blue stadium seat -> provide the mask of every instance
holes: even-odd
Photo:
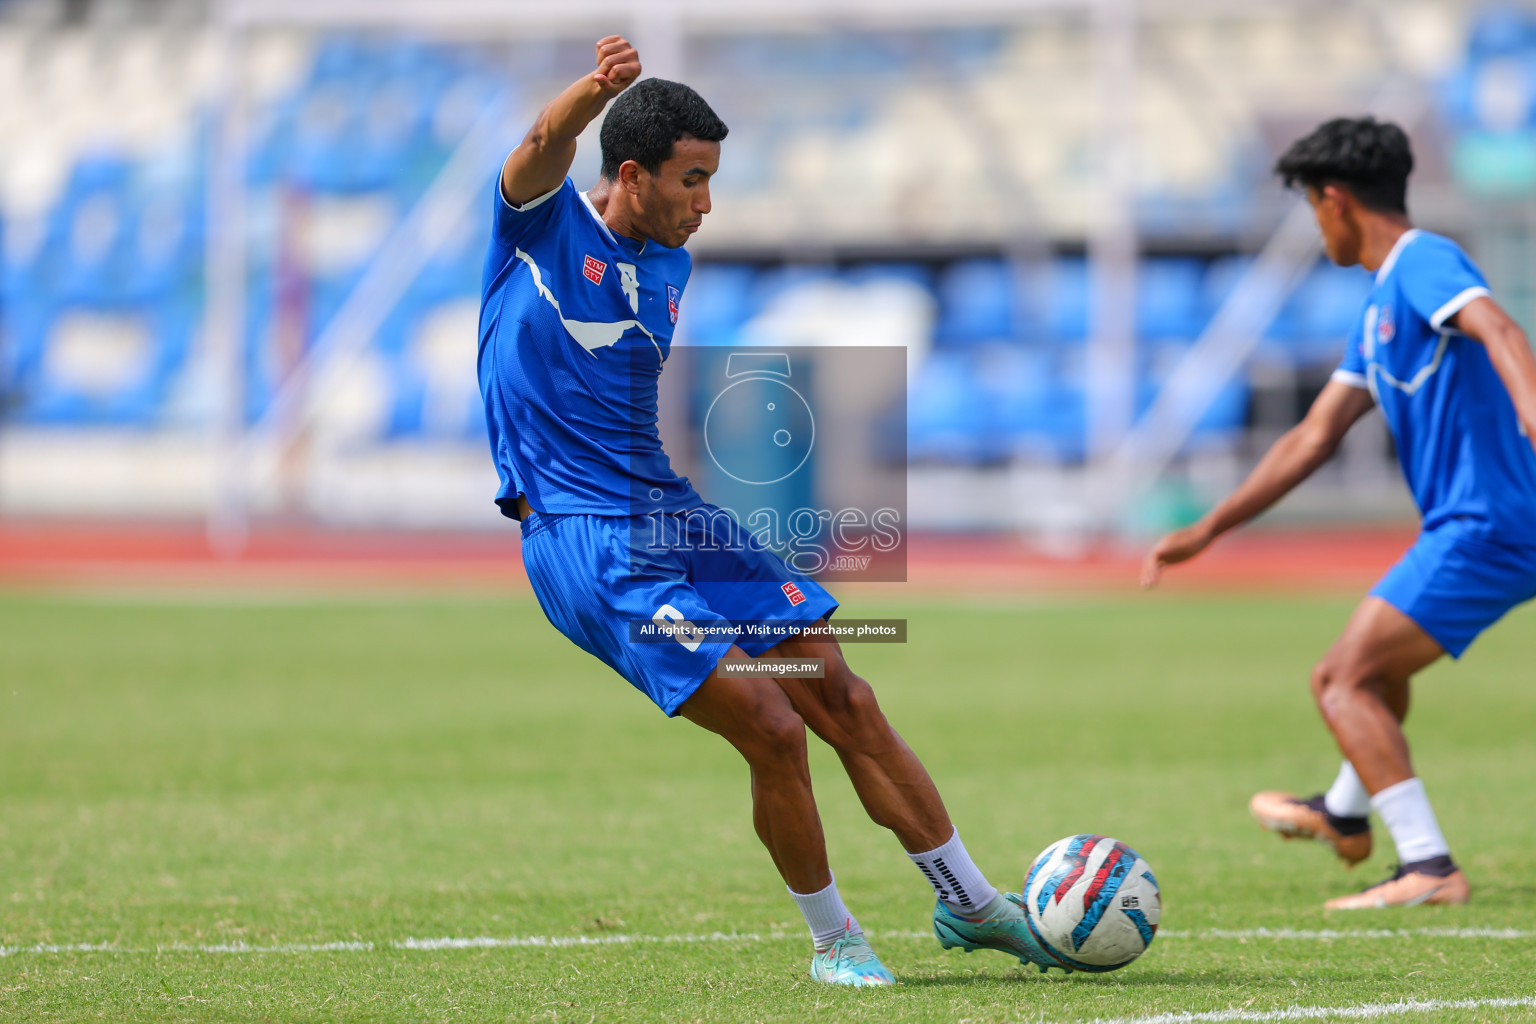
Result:
[[[1474,61],[1517,54],[1536,46],[1536,22],[1529,11],[1516,4],[1498,4],[1485,7],[1475,14],[1468,39],[1468,55]]]
[[[1246,422],[1250,391],[1245,374],[1239,372],[1222,387],[1199,421],[1182,449],[1184,453],[1228,446],[1236,442]],[[1145,350],[1142,371],[1139,375],[1137,391],[1137,417],[1145,416],[1172,372],[1192,346],[1186,343],[1164,343]]]
[[[758,273],[750,265],[705,263],[695,267],[686,288],[680,311],[680,320],[689,344],[718,346],[734,344],[741,327],[751,316],[751,298]]]
[[[335,78],[321,81],[306,90],[298,99],[287,127],[287,151],[284,163],[285,177],[297,184],[322,192],[348,193],[379,187],[382,183],[371,179],[355,160],[356,151],[363,146],[361,126],[370,97],[369,90],[358,80]]]
[[[1010,339],[1016,335],[1016,291],[1014,270],[1008,263],[994,258],[958,261],[943,271],[938,281],[939,317],[934,340],[938,345],[966,345]]]
[[[910,457],[917,461],[936,461],[974,464],[999,459],[1005,452],[1006,443],[995,427],[990,411],[991,404],[979,385],[973,360],[968,352],[937,350],[929,355],[917,373],[908,394],[908,441]]]
[[[882,262],[859,263],[843,271],[841,278],[851,284],[861,284],[867,282],[892,280],[913,283],[931,291],[934,286],[934,276],[930,268],[922,264],[913,262]]]
[[[1035,457],[1055,458],[1059,446],[1056,440],[1062,427],[1057,422],[1060,387],[1057,351],[1049,345],[1016,346],[988,346],[978,351],[972,372],[976,374],[978,386],[987,399],[992,427],[1008,452]]]
[[[1015,450],[1021,453],[1062,463],[1081,463],[1087,456],[1087,412],[1085,387],[1080,375],[1066,372],[1060,367],[1052,378],[1043,403],[1041,429],[1015,445]]]
[[[833,279],[837,276],[837,271],[832,266],[824,264],[787,264],[758,273],[753,279],[747,301],[747,317],[756,316],[786,291],[811,283]]]
[[[1294,296],[1297,333],[1308,340],[1330,339],[1336,349],[1340,347],[1363,312],[1366,299],[1373,285],[1372,274],[1357,267],[1343,268],[1323,260],[1311,272],[1298,288]]]
[[[1057,342],[1080,342],[1087,338],[1091,325],[1091,289],[1088,263],[1085,257],[1058,257],[1028,273],[1029,307],[1038,311],[1038,321],[1043,327],[1043,338]]]
[[[70,303],[116,303],[128,300],[132,263],[128,242],[133,233],[136,209],[131,196],[131,164],[118,155],[90,155],[76,163],[60,199],[48,216],[43,243],[37,257],[38,283],[49,289],[54,296]]]
[[[26,422],[53,425],[89,424],[146,427],[155,424],[175,376],[184,367],[200,316],[199,307],[190,303],[163,303],[148,309],[135,306],[87,306],[64,304],[51,305],[44,314],[27,316],[24,326],[32,335],[17,341],[32,354],[29,373],[17,380],[21,401],[19,417]],[[111,390],[88,389],[49,374],[46,353],[53,333],[67,315],[79,312],[138,325],[148,333],[148,344],[141,361],[118,388]]]
[[[1262,334],[1258,351],[1265,359],[1287,363],[1295,362],[1294,344],[1306,337],[1298,317],[1300,308],[1293,295],[1281,308]],[[1218,258],[1207,269],[1204,289],[1209,315],[1214,316],[1230,295],[1238,282],[1253,267],[1254,257],[1243,254]]]
[[[1140,261],[1136,298],[1138,335],[1144,339],[1193,339],[1199,335],[1207,318],[1203,290],[1204,265],[1199,260],[1184,258],[1150,258]]]

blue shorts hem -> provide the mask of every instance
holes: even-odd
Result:
[[[1412,620],[1452,658],[1458,660],[1477,638],[1515,607],[1536,597],[1536,548],[1507,545],[1485,537],[1480,525],[1466,520],[1452,520],[1423,531],[1413,545],[1370,591],[1370,596],[1383,600]]]
[[[1413,609],[1403,606],[1406,602],[1402,602],[1383,592],[1377,587],[1367,595],[1383,601],[1408,618],[1433,640],[1454,660],[1459,660],[1477,636],[1453,638],[1424,615],[1416,615]]]
[[[717,657],[713,658],[699,674],[684,685],[671,693],[665,703],[657,704],[668,718],[677,716],[682,705],[694,695],[715,670],[720,660],[730,650],[727,645]]]
[[[839,606],[837,601],[828,596],[821,600],[812,603],[803,618],[796,617],[786,629],[786,633],[783,637],[748,641],[737,640],[735,644],[751,657],[759,657],[775,646],[793,638],[820,620],[831,616]]]

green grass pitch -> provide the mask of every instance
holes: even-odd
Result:
[[[848,647],[853,666],[876,684],[890,717],[928,763],[976,859],[995,881],[1016,889],[1031,856],[1061,835],[1098,830],[1132,843],[1152,864],[1164,889],[1163,935],[1140,961],[1107,976],[1038,975],[997,954],[944,952],[927,933],[931,895],[892,837],[867,821],[829,751],[817,746],[813,765],[834,867],[844,894],[902,984],[886,991],[827,990],[808,981],[804,928],[749,826],[746,768],[724,743],[681,720],[668,721],[622,681],[557,636],[531,600],[246,600],[9,596],[0,601],[0,1021],[1075,1021],[1231,1010],[1237,1020],[1294,1007],[1346,1008],[1412,1022],[1536,1018],[1536,612],[1516,612],[1456,663],[1426,674],[1409,725],[1420,769],[1475,891],[1471,906],[1324,915],[1321,902],[1383,876],[1391,844],[1351,875],[1317,845],[1279,842],[1248,820],[1245,801],[1257,787],[1318,788],[1331,778],[1337,755],[1309,703],[1306,672],[1343,624],[1351,601],[1157,595],[1139,599],[851,601],[843,614],[908,617],[909,644]],[[402,949],[402,940],[473,937],[552,939],[550,945]],[[1403,1000],[1485,1001],[1464,1007],[1383,1008]],[[1343,930],[1337,937],[1263,935],[1258,929]],[[1468,937],[1464,929],[1517,929],[1524,937]],[[720,934],[710,941],[616,941]]]

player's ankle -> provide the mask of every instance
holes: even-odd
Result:
[[[1342,836],[1351,836],[1360,834],[1370,831],[1369,817],[1343,816],[1337,815],[1325,809],[1325,814],[1328,825]]]
[[[1002,892],[997,892],[994,896],[983,905],[970,908],[963,908],[956,904],[946,901],[946,906],[958,916],[975,921],[984,921],[999,915],[1005,911],[1007,904],[1006,898]]]
[[[1400,867],[1403,874],[1423,874],[1435,877],[1447,877],[1459,870],[1449,854],[1444,854],[1404,864]]]
[[[958,915],[973,919],[980,911],[981,906],[992,903],[999,891],[989,884],[972,860],[958,834],[958,830],[954,828],[948,841],[940,847],[923,853],[908,853],[909,858],[913,861],[933,888],[937,898]]]

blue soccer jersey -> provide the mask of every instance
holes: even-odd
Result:
[[[483,276],[478,372],[493,455],[501,479],[496,502],[510,516],[521,493],[536,511],[564,514],[627,515],[688,510],[702,503],[687,479],[673,472],[657,431],[658,379],[670,348],[680,300],[692,266],[687,252],[614,234],[568,177],[558,189],[515,208],[506,202],[496,182],[494,224]]]
[[[1447,325],[1447,321],[1474,299],[1489,294],[1484,276],[1454,241],[1431,233],[1413,229],[1403,234],[1377,272],[1364,312],[1357,322],[1335,379],[1370,391],[1390,427],[1404,475],[1422,515],[1426,532],[1454,519],[1475,526],[1485,536],[1507,544],[1536,545],[1536,452],[1522,429],[1511,400],[1483,345]]]

